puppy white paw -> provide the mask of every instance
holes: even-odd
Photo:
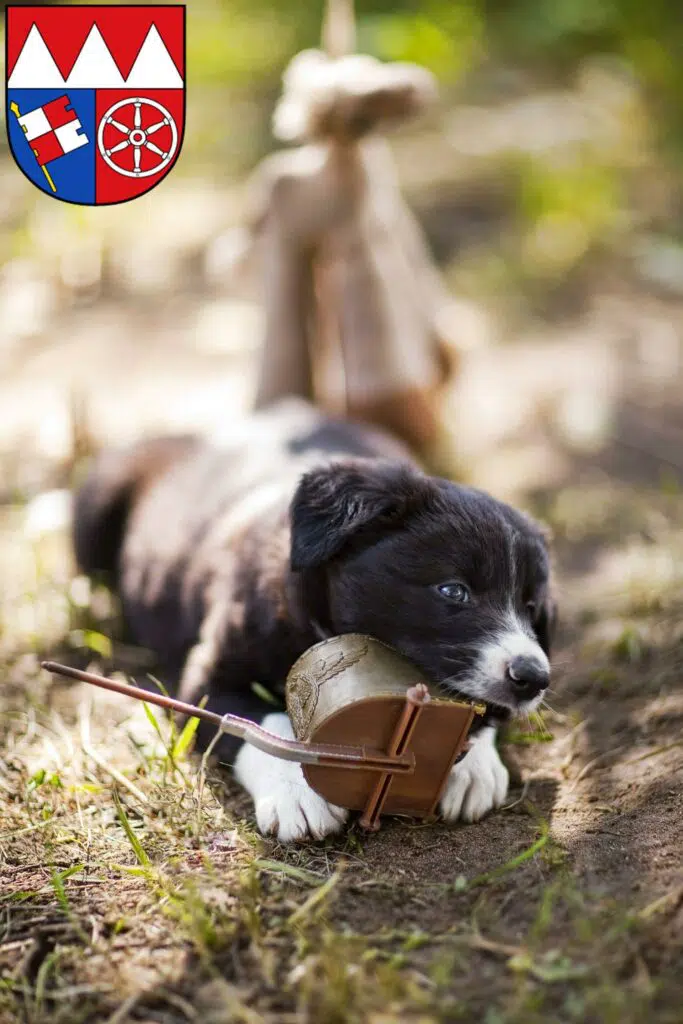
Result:
[[[285,843],[305,840],[309,838],[320,839],[340,831],[344,826],[348,811],[330,804],[310,788],[301,774],[300,781],[296,785],[277,787],[274,792],[255,800],[255,810],[258,827],[262,834],[276,836],[279,841]]]
[[[238,753],[234,767],[235,777],[253,797],[258,828],[265,835],[275,835],[280,842],[293,842],[308,839],[321,839],[342,829],[348,817],[348,810],[330,804],[314,791],[306,781],[300,764],[275,758],[245,743]],[[270,714],[262,722],[262,727],[285,738],[292,738],[293,734],[288,717],[283,714]]]
[[[441,800],[441,811],[445,820],[473,822],[480,819],[492,810],[501,806],[507,794],[509,782],[509,774],[502,762],[495,745],[496,730],[491,727],[485,727],[471,738],[469,750],[463,759],[453,767]]]

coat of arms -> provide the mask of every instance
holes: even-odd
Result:
[[[185,7],[181,5],[79,5],[12,5],[6,7],[6,119],[10,148],[19,167],[35,185],[56,199],[83,205],[107,205],[128,201],[151,190],[169,173],[181,150],[185,111]]]

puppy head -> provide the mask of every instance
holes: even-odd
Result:
[[[549,654],[556,609],[550,592],[548,548],[540,528],[523,515],[483,493],[424,475],[407,464],[370,460],[347,460],[312,470],[302,478],[291,505],[291,568],[304,576],[311,599],[310,614],[332,634],[357,632],[369,634],[395,647],[444,688],[518,713],[534,710],[550,680]]]

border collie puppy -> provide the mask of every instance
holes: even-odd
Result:
[[[300,654],[323,637],[353,632],[368,634],[396,648],[445,691],[487,702],[488,714],[475,725],[468,752],[453,768],[440,805],[445,819],[475,821],[504,801],[509,779],[495,746],[497,723],[508,715],[531,712],[539,703],[550,679],[549,650],[555,615],[546,543],[541,528],[523,514],[481,492],[424,474],[398,442],[372,428],[330,419],[300,401],[286,401],[253,417],[244,436],[217,447],[192,437],[158,438],[98,456],[75,500],[74,548],[80,569],[92,576],[107,572],[121,598],[124,617],[136,641],[154,651],[182,699],[197,703],[206,693],[213,712],[243,715],[284,736],[292,736],[290,721],[258,697],[256,682],[281,695],[289,668]],[[285,841],[324,836],[342,828],[348,812],[328,804],[306,784],[300,765],[279,760],[224,735],[216,751],[221,759],[233,762],[236,777],[253,797],[259,830]],[[197,733],[204,749],[215,733],[202,722]]]

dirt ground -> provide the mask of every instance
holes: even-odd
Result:
[[[253,308],[216,297],[179,292],[172,304],[153,297],[124,305],[115,298],[64,315],[7,359],[0,392],[4,473],[0,514],[0,794],[0,1021],[33,1024],[231,1022],[420,1022],[679,1022],[683,1012],[683,509],[682,307],[660,296],[609,291],[589,297],[580,316],[500,341],[484,312],[463,305],[463,329],[476,339],[445,410],[452,457],[466,477],[528,507],[550,524],[554,535],[562,623],[544,723],[518,723],[505,748],[517,775],[505,809],[477,825],[458,827],[393,820],[369,838],[354,827],[341,839],[287,850],[256,835],[247,802],[228,776],[206,767],[188,753],[191,733],[173,734],[161,718],[112,696],[52,681],[38,667],[42,654],[140,676],[153,665],[123,643],[109,595],[74,581],[57,506],[33,499],[67,480],[68,392],[77,385],[89,394],[91,426],[100,441],[167,426],[227,429],[249,400],[254,348],[231,339],[254,332]]]

